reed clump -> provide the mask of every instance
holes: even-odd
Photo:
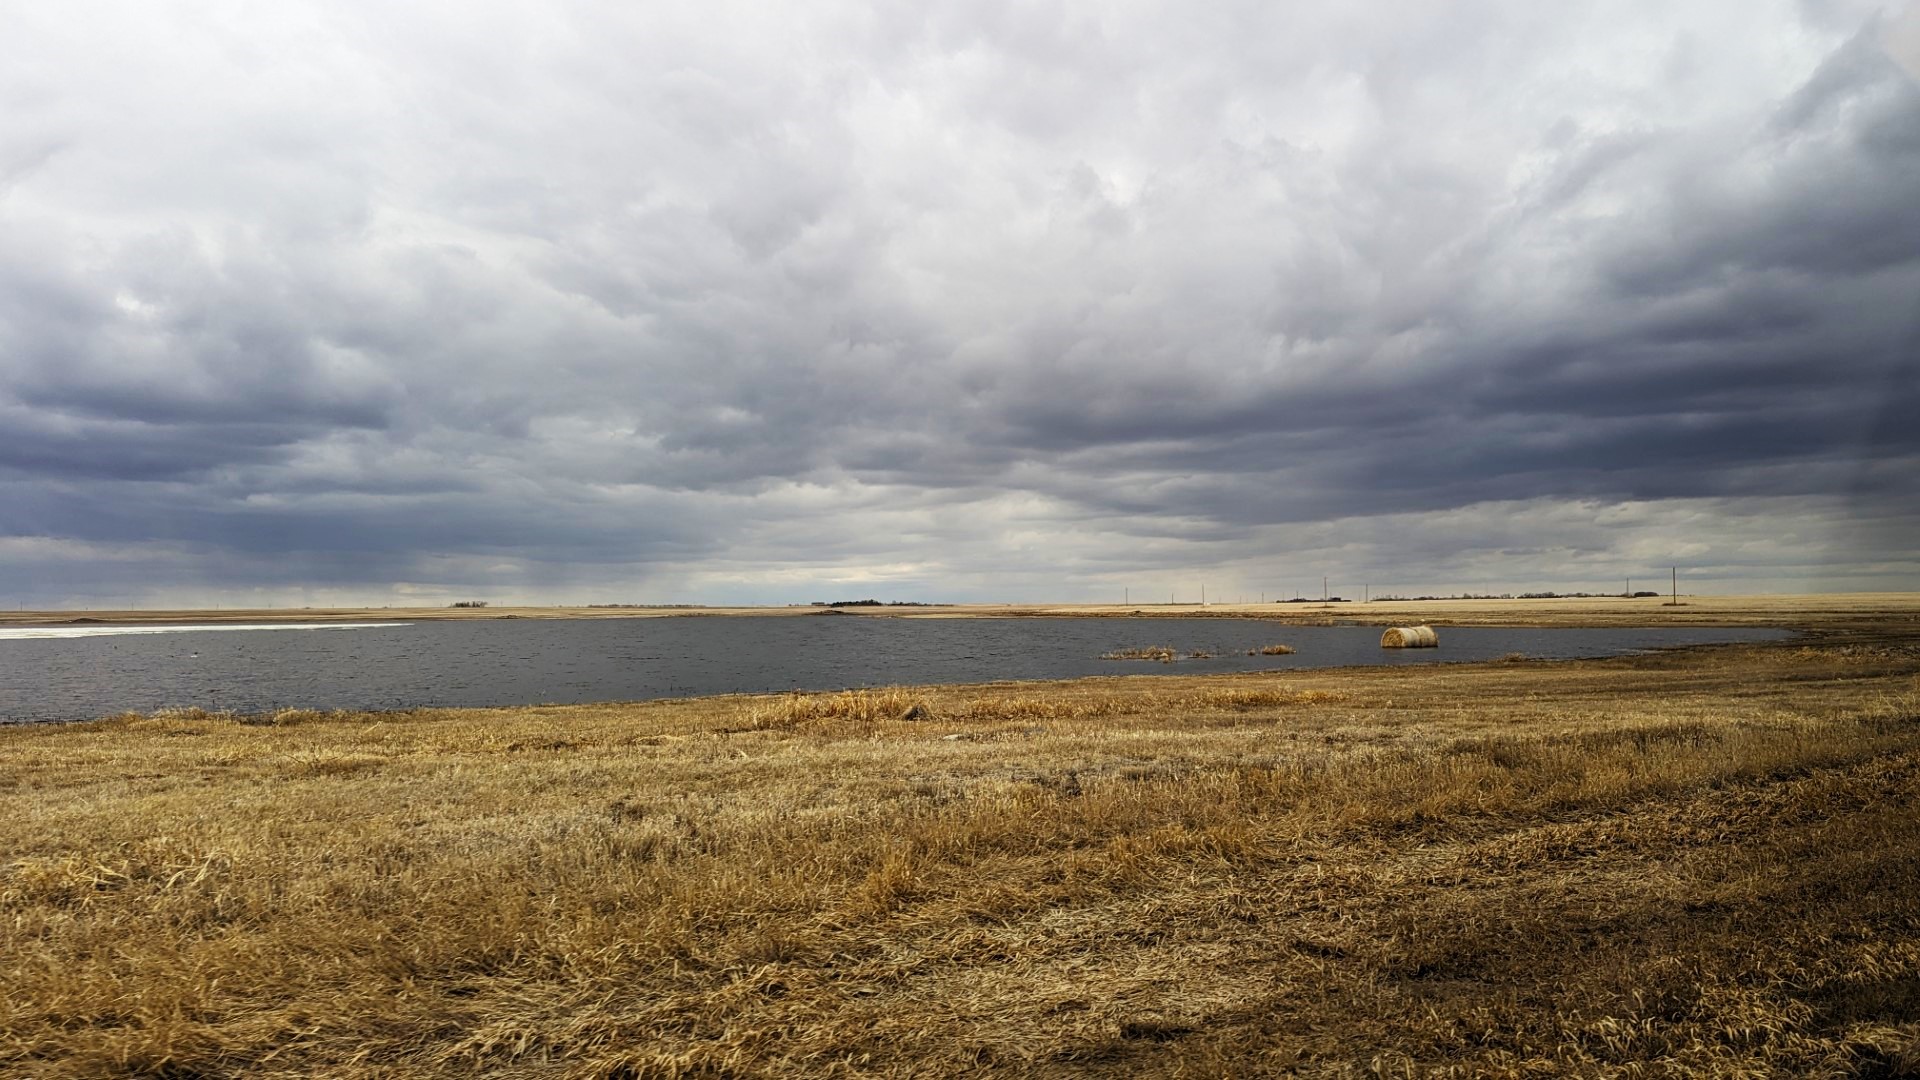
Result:
[[[1264,655],[1268,656],[1281,655],[1291,655],[1296,652],[1295,648],[1289,645],[1276,643],[1263,646],[1256,650],[1249,650],[1248,655]]]
[[[1170,646],[1148,646],[1122,649],[1102,654],[1099,659],[1108,660],[1145,660],[1171,663],[1180,659],[1212,659],[1217,654],[1205,649],[1193,649],[1184,654]]]
[[[1146,660],[1170,663],[1179,657],[1178,651],[1169,646],[1144,646],[1119,649],[1102,654],[1100,660]]]
[[[182,712],[0,733],[0,1074],[42,1077],[125,1075],[282,1077],[800,1075],[1898,1075],[1920,1052],[1920,654],[1889,630],[1868,665],[1838,652],[1743,647],[1596,661],[1141,677],[616,705],[309,715],[281,725]]]

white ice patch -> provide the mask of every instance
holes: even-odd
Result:
[[[208,631],[266,630],[325,630],[400,627],[411,624],[401,622],[379,622],[375,623],[317,623],[217,624],[101,626],[19,627],[0,628],[0,640],[67,638]]]

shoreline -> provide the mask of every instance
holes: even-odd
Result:
[[[816,617],[829,613],[866,618],[953,619],[1014,618],[1257,618],[1283,625],[1341,624],[1379,626],[1413,623],[1453,626],[1621,627],[1626,626],[1763,626],[1802,630],[1920,620],[1920,592],[1745,595],[1684,595],[1677,607],[1662,597],[1596,597],[1540,599],[1434,600],[1133,605],[1125,604],[984,604],[856,608],[788,607],[676,607],[616,608],[562,606],[465,608],[437,607],[391,607],[43,610],[0,612],[0,627],[126,626],[236,623],[666,618],[677,617]]]

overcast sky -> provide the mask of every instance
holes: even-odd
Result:
[[[0,605],[448,601],[793,603],[819,599],[1097,600],[1318,595],[1323,574],[1341,594],[1657,587],[1673,564],[1698,591],[1920,588],[1920,16],[1854,0],[1542,3],[701,3],[69,0],[8,5],[0,48]]]

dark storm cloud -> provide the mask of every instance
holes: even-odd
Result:
[[[1864,416],[1920,414],[1910,381],[1891,378],[1913,367],[1912,305],[1920,290],[1920,204],[1912,178],[1920,173],[1920,96],[1882,54],[1859,37],[1826,60],[1769,125],[1726,150],[1771,174],[1764,188],[1740,190],[1718,171],[1658,169],[1658,187],[1634,186],[1635,220],[1614,222],[1581,253],[1596,281],[1545,320],[1458,306],[1434,314],[1443,329],[1412,369],[1375,376],[1365,370],[1285,389],[1230,379],[1231,389],[1143,385],[1090,391],[1091,402],[1030,391],[1010,411],[1021,444],[1051,453],[1089,444],[1167,440],[1151,450],[1173,471],[1262,474],[1305,462],[1307,491],[1350,499],[1260,500],[1236,485],[1215,483],[1223,515],[1286,520],[1378,507],[1408,509],[1541,496],[1648,498],[1729,494],[1807,494],[1832,489],[1828,458],[1863,454],[1854,436]],[[1865,455],[1879,457],[1920,451],[1920,436],[1910,427],[1878,431]],[[1568,167],[1581,180],[1546,184],[1549,197],[1564,202],[1590,190],[1603,170],[1588,157]],[[1618,168],[1658,143],[1644,140],[1636,147],[1608,147],[1606,168]],[[1315,453],[1307,432],[1347,439],[1338,453]],[[1474,269],[1499,273],[1497,257]]]
[[[1733,583],[1912,583],[1920,402],[1913,376],[1920,305],[1920,89],[1882,47],[1889,23],[1869,5],[1433,5],[1410,10],[1261,4],[1188,10],[956,4],[904,9],[283,6],[228,12],[104,1],[22,14],[0,56],[0,539],[21,546],[14,591],[67,597],[102,565],[157,588],[383,586],[522,594],[576,581],[775,601],[844,581],[951,595],[1052,595],[1201,566],[1252,581],[1272,562],[1312,557],[1365,573],[1387,562],[1432,587],[1555,573],[1556,559],[1605,570],[1685,559]]]

